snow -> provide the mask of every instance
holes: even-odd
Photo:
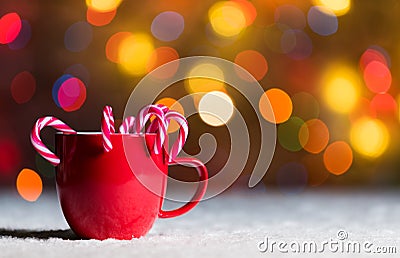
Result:
[[[400,252],[400,191],[353,190],[345,189],[307,191],[297,195],[284,195],[275,190],[257,190],[249,189],[228,192],[201,203],[193,210],[187,214],[178,218],[157,220],[151,231],[144,237],[127,241],[120,241],[112,239],[103,241],[91,240],[79,240],[70,230],[64,219],[58,203],[56,193],[51,192],[43,194],[36,203],[29,203],[12,193],[0,193],[0,257],[212,257],[289,257],[292,253],[281,253],[276,248],[272,254],[270,249],[263,253],[259,251],[258,246],[266,237],[271,241],[290,243],[295,242],[313,241],[317,243],[337,238],[338,230],[345,230],[348,235],[348,240],[361,242],[370,241],[376,246],[394,246]],[[362,257],[375,256],[372,254],[346,254],[339,254],[339,257]],[[304,253],[295,255],[295,257],[321,257],[321,254]],[[338,254],[325,249],[323,257],[337,257]],[[393,253],[390,257],[397,257]]]

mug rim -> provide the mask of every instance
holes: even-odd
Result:
[[[80,135],[102,135],[102,132],[84,131],[78,131],[75,133],[68,133],[57,131],[56,134],[57,135],[73,136]],[[138,133],[140,134],[134,133],[125,134],[119,133],[111,133],[111,135],[122,135],[132,137],[142,137],[146,135],[154,136],[158,133]]]

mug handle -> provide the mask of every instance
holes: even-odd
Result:
[[[189,211],[196,206],[204,195],[205,194],[208,182],[208,173],[207,169],[204,164],[200,161],[194,158],[184,157],[178,157],[169,163],[169,165],[190,165],[196,169],[199,175],[200,179],[199,185],[194,195],[190,201],[183,206],[174,210],[165,211],[160,208],[158,215],[159,218],[172,218],[183,214]]]

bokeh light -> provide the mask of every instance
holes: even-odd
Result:
[[[245,16],[239,4],[232,1],[221,1],[216,3],[210,8],[209,13],[209,19],[212,27],[215,32],[220,35],[226,37],[232,37],[237,35],[241,33],[245,29],[247,21]]]
[[[199,115],[204,122],[210,125],[215,127],[224,125],[229,121],[233,114],[233,104],[232,100],[228,95],[223,92],[217,91],[213,91],[204,95],[201,99],[198,106]]]
[[[240,35],[236,35],[231,37],[225,37],[215,32],[215,31],[212,27],[211,23],[208,23],[205,28],[205,34],[208,41],[215,46],[221,48],[231,46],[238,40],[239,36]]]
[[[146,72],[149,73],[155,69],[169,62],[179,59],[179,55],[177,51],[173,48],[169,47],[160,47],[155,49],[150,58],[147,64],[146,68]],[[179,67],[179,63],[178,61],[160,68],[155,72],[150,75],[159,79],[164,79],[172,77],[177,71]]]
[[[400,94],[399,94],[396,99],[397,100],[398,112],[397,111],[398,115],[398,119],[400,120]]]
[[[53,99],[57,106],[62,108],[65,111],[70,112],[75,111],[81,108],[84,103],[86,99],[86,86],[82,81],[75,77],[69,74],[65,74],[59,78],[54,84],[52,92]]]
[[[379,120],[365,117],[359,119],[353,123],[351,128],[350,135],[350,141],[352,146],[355,151],[364,156],[370,158],[376,158],[382,155],[387,148],[389,143],[389,133],[384,123]]]
[[[184,19],[182,15],[176,12],[167,11],[161,13],[154,18],[151,25],[151,31],[154,37],[161,41],[169,42],[177,39],[181,35],[184,30]]]
[[[23,48],[26,47],[30,40],[32,35],[32,31],[31,26],[29,22],[25,20],[22,20],[21,29],[17,37],[12,42],[8,43],[8,47],[13,50],[18,50]]]
[[[325,150],[323,156],[324,164],[327,170],[333,174],[340,175],[348,171],[353,161],[353,153],[351,148],[346,142],[342,141],[335,141],[328,146]]]
[[[35,92],[36,88],[36,80],[34,77],[31,73],[27,71],[23,71],[23,72],[18,73],[13,79],[11,83],[11,94],[16,103],[21,104],[28,102],[33,96]]]
[[[21,197],[27,201],[32,202],[36,201],[40,196],[42,192],[42,181],[40,177],[34,170],[26,168],[23,168],[18,175],[16,182],[16,186],[17,190]]]
[[[378,94],[374,96],[370,102],[371,115],[372,114],[379,118],[396,118],[397,114],[397,103],[395,99],[389,94],[387,93],[383,93],[385,94]]]
[[[321,6],[314,6],[309,9],[307,17],[307,20],[310,27],[314,32],[322,36],[328,36],[333,34],[337,32],[338,28],[338,21],[336,16],[329,8]]]
[[[291,98],[293,106],[293,115],[298,117],[306,121],[319,116],[319,110],[320,112],[319,104],[315,97],[309,93],[307,92],[299,92],[295,94],[294,93]]]
[[[336,15],[340,16],[345,14],[350,10],[351,6],[351,0],[314,0],[315,4],[324,6],[332,10]]]
[[[310,38],[304,31],[295,29],[296,30],[286,30],[282,36],[281,40],[282,48],[287,55],[289,57],[295,60],[302,60],[308,58],[312,54],[313,48],[312,42]]]
[[[189,77],[185,82],[185,88],[188,93],[194,93],[216,91],[225,91],[224,77],[225,79],[224,74],[222,70],[214,64],[208,63],[199,63],[190,70],[188,76]],[[210,79],[214,77],[216,79]]]
[[[92,28],[87,22],[80,21],[73,24],[66,30],[64,37],[64,42],[65,48],[72,52],[79,52],[84,50],[89,46],[91,42],[93,37],[93,33]]]
[[[259,109],[262,116],[268,121],[272,123],[276,123],[277,124],[282,123],[288,120],[292,113],[293,105],[292,107],[292,102],[289,96],[286,92],[281,89],[275,88],[271,88],[264,93],[260,98],[259,105]]]
[[[381,54],[385,60],[386,61],[381,61],[383,63],[389,68],[391,68],[392,63],[391,58],[387,50],[381,46],[379,45],[370,45],[368,49],[366,50],[373,50],[377,52],[379,52],[380,56]],[[375,61],[379,61],[380,60],[377,60]]]
[[[165,98],[163,98],[157,101],[156,104],[161,104],[166,106],[171,110],[177,111],[178,112],[183,115],[184,115],[184,109],[183,107],[176,99],[167,97]],[[168,133],[172,133],[178,130],[180,126],[179,125],[175,120],[171,120],[169,125],[168,128]],[[154,117],[151,118],[154,119]]]
[[[306,25],[306,20],[304,14],[302,10],[296,6],[286,4],[278,6],[275,10],[274,15],[274,22],[280,25],[283,24],[288,26],[289,28],[294,29],[304,29]]]
[[[284,37],[289,37],[286,39],[282,39],[283,36],[286,30],[290,29],[290,28],[284,25],[274,23],[274,24],[270,25],[265,28],[264,36],[264,40],[266,44],[267,47],[272,51],[276,53],[286,53],[290,52],[294,48],[296,44],[295,40],[296,40],[294,35],[292,33]],[[288,49],[283,50],[281,45],[283,45]]]
[[[59,90],[58,94],[58,98],[60,105],[64,110],[69,112],[77,110],[82,106],[86,99],[86,88],[83,82],[77,78],[73,78],[67,79],[67,80],[63,82]]]
[[[133,35],[131,32],[118,32],[114,34],[113,34],[107,41],[105,50],[107,59],[112,62],[117,63],[119,62],[119,51],[121,42],[122,42],[127,38]]]
[[[58,107],[61,107],[59,102],[58,95],[59,90],[62,84],[68,79],[73,78],[73,76],[69,74],[64,74],[56,80],[53,86],[52,91],[52,96],[53,100]]]
[[[370,62],[375,61],[381,62],[381,63],[386,65],[386,66],[390,67],[390,63],[389,56],[386,52],[386,51],[379,47],[375,46],[371,47],[370,47],[361,55],[360,60],[360,68],[363,72],[365,68]]]
[[[323,97],[328,107],[335,111],[339,113],[349,113],[356,105],[360,90],[358,77],[353,71],[347,68],[343,68],[335,66],[333,66],[323,80],[324,88]]]
[[[301,127],[298,135],[300,144],[302,145],[305,150],[311,153],[315,154],[319,153],[324,150],[327,145],[329,141],[330,134],[327,126],[322,120],[318,119],[312,119],[305,122]]]
[[[152,39],[146,34],[137,33],[127,37],[120,43],[118,51],[118,60],[120,65],[123,70],[129,74],[136,76],[140,76],[146,74],[146,68],[149,61],[154,51],[154,47]]]
[[[21,161],[21,152],[16,142],[8,137],[7,138],[3,136],[0,139],[0,174],[7,175],[5,174],[10,174],[14,173]]]
[[[110,23],[115,17],[117,12],[116,9],[106,12],[102,12],[94,9],[90,7],[87,8],[86,18],[87,22],[95,26],[104,26]]]
[[[253,3],[247,0],[231,0],[234,2],[239,6],[243,13],[245,17],[246,21],[246,26],[252,25],[257,16],[257,11]]]
[[[86,0],[86,3],[87,7],[91,8],[100,12],[109,12],[114,10],[118,8],[122,1],[123,0]]]
[[[277,134],[278,136],[278,140],[281,146],[286,149],[293,152],[298,151],[302,149],[302,145],[300,144],[298,135],[300,129],[304,123],[305,122],[301,119],[297,117],[290,117],[286,122],[279,125]]]
[[[366,66],[363,73],[365,83],[369,90],[375,93],[384,93],[388,91],[390,87],[392,82],[392,78],[391,73],[387,66],[383,63],[378,61],[370,61]]]
[[[13,12],[12,13],[8,13],[4,15],[0,18],[0,44],[8,44],[14,41],[18,36],[21,30],[22,26],[21,18],[20,17],[17,13]]]
[[[282,53],[288,54],[289,53],[294,50],[294,49],[296,46],[296,36],[292,29],[288,29],[284,31],[280,39],[280,46]]]
[[[253,50],[244,50],[236,55],[234,62],[245,69],[258,81],[262,80],[266,74],[268,70],[268,64],[265,58],[262,54],[257,51]],[[238,69],[236,69],[237,74],[242,78],[249,81],[252,81],[252,79],[242,71]]]
[[[326,91],[324,95],[326,101],[330,108],[340,113],[347,113],[352,110],[355,105],[357,101],[357,90],[351,82],[345,78],[337,78],[327,83]]]
[[[292,50],[286,53],[288,56],[295,60],[302,60],[310,57],[312,53],[313,49],[313,46],[312,41],[308,34],[301,30],[294,30],[292,31],[288,31],[294,33],[295,39],[296,44]]]
[[[303,164],[295,162],[290,162],[283,165],[278,171],[276,177],[277,183],[281,192],[287,194],[297,194],[303,191],[307,185],[308,177],[308,173],[306,168]]]

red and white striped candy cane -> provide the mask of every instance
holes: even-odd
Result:
[[[165,118],[167,122],[167,127],[168,125],[170,120],[172,119],[176,121],[180,126],[178,138],[174,143],[171,149],[169,156],[169,162],[173,161],[182,149],[186,141],[188,134],[189,130],[188,123],[186,119],[183,115],[176,111],[171,110],[166,113]]]
[[[146,123],[153,114],[155,116],[159,126],[158,127],[158,131],[156,139],[154,146],[154,150],[156,154],[160,153],[162,149],[163,144],[167,135],[167,127],[163,110],[162,108],[156,105],[149,105],[144,107],[139,111],[135,121],[135,133],[140,134],[141,130],[144,128]]]
[[[128,134],[130,132],[131,128],[134,128],[135,126],[135,117],[133,116],[127,116],[123,121],[119,129],[120,133],[124,134]],[[159,127],[159,120],[155,119],[154,119],[146,130],[147,133],[156,133]],[[165,115],[169,110],[170,109],[166,106],[161,104],[156,104],[157,107],[160,107],[164,114]]]
[[[145,131],[148,133],[156,133],[159,127],[159,121],[155,119],[151,122],[151,123],[147,130]],[[166,106],[161,104],[156,104],[156,106],[160,107],[160,108],[164,114],[165,115],[169,110],[170,109]]]
[[[167,105],[160,104],[156,104],[156,106],[160,108],[163,112],[165,114],[169,111],[169,107],[165,106]]]
[[[135,121],[135,117],[133,116],[127,116],[123,121],[120,127],[119,128],[119,132],[122,134],[129,134],[130,131],[134,126]]]
[[[50,116],[46,116],[48,117],[39,118],[36,122],[31,132],[30,138],[33,146],[40,155],[47,160],[53,165],[56,166],[60,163],[60,159],[44,145],[40,137],[40,132],[45,126],[50,126],[57,130],[65,133],[76,134],[76,131],[72,129],[63,122],[57,118]]]
[[[103,146],[105,151],[107,152],[111,151],[113,147],[112,145],[111,138],[111,134],[116,132],[115,131],[114,124],[114,119],[111,106],[105,106],[103,110],[102,117],[102,123],[101,128],[103,139]]]

